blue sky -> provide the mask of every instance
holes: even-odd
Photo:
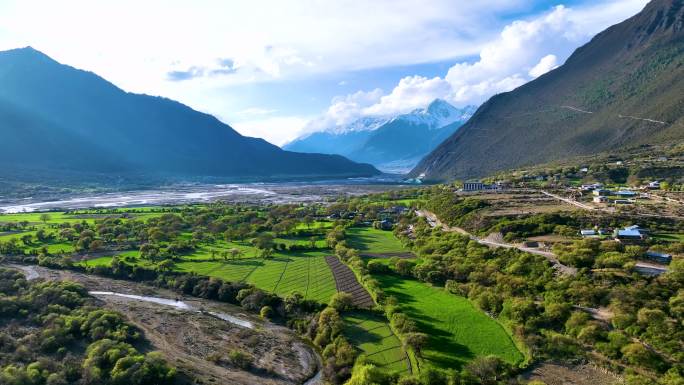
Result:
[[[442,0],[339,0],[334,2],[319,0],[188,1],[175,0],[121,1],[76,0],[52,1],[20,0],[0,0],[0,50],[30,45],[61,62],[99,74],[125,90],[173,98],[204,112],[212,113],[245,135],[259,136],[280,145],[304,133],[340,127],[360,117],[398,114],[422,107],[439,96],[457,106],[481,103],[495,93],[508,91],[562,64],[571,52],[600,31],[638,12],[647,0],[569,0],[565,1],[503,0],[462,1]]]

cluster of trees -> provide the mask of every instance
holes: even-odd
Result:
[[[343,383],[348,379],[351,374],[351,369],[357,356],[357,352],[342,334],[345,326],[344,322],[339,312],[335,307],[330,306],[319,312],[317,316],[312,318],[308,327],[307,335],[316,345],[322,349],[322,354],[324,361],[323,374],[326,380],[333,384],[338,385]],[[338,302],[338,299],[332,298],[331,303]],[[346,302],[343,298],[341,301]]]
[[[154,209],[161,215],[137,217],[135,212],[122,214],[119,209],[101,210],[94,214],[90,212],[80,214],[83,220],[79,222],[67,221],[60,223],[51,220],[50,214],[43,214],[43,226],[31,225],[27,221],[2,225],[5,231],[36,231],[36,234],[25,234],[0,243],[0,254],[14,256],[51,257],[46,246],[52,243],[71,244],[78,254],[117,250],[139,250],[142,257],[157,263],[178,258],[193,252],[203,245],[214,245],[221,240],[255,246],[260,256],[267,257],[276,251],[294,251],[317,250],[330,246],[334,247],[334,237],[343,238],[332,232],[333,240],[325,238],[330,233],[326,227],[314,225],[331,213],[349,213],[351,219],[343,220],[338,228],[380,218],[380,212],[391,206],[390,202],[381,203],[352,199],[327,206],[311,205],[276,205],[262,206],[217,204]],[[222,255],[214,254],[213,258],[235,258],[231,250]],[[64,250],[53,253],[57,255],[66,254]],[[93,215],[94,221],[86,220]]]
[[[631,383],[638,384],[645,376],[653,382],[657,377],[662,384],[678,384],[684,381],[682,374],[684,327],[682,323],[682,309],[684,286],[684,263],[679,260],[673,262],[668,273],[657,277],[645,277],[627,270],[635,255],[644,252],[640,247],[624,247],[616,243],[585,240],[558,249],[561,260],[579,267],[593,267],[599,270],[581,269],[576,276],[558,276],[545,258],[511,249],[485,247],[461,235],[431,229],[424,220],[416,218],[414,224],[414,239],[406,239],[422,260],[416,265],[396,259],[390,266],[394,273],[405,275],[436,285],[444,285],[449,292],[469,298],[484,311],[509,325],[517,339],[523,342],[535,358],[572,359],[583,356],[604,357],[605,364],[616,370],[626,367]],[[611,316],[604,320],[593,317],[597,308],[607,308]],[[617,269],[603,269],[607,267],[621,267]]]
[[[127,323],[120,314],[96,307],[82,286],[68,282],[46,282],[28,283],[19,272],[0,268],[0,317],[4,320],[0,325],[0,383],[10,385],[113,384],[135,384],[146,385],[174,383],[176,371],[157,352],[142,353],[133,346],[141,341],[141,335],[135,327]]]
[[[645,247],[634,245],[626,245],[613,241],[602,241],[598,239],[583,239],[567,244],[556,244],[553,249],[554,253],[558,256],[560,261],[567,265],[582,268],[593,268],[597,269],[606,268],[618,268],[630,271],[633,267],[637,258],[642,257],[646,251]]]
[[[478,211],[490,205],[483,200],[472,198],[463,198],[456,195],[450,187],[446,186],[434,186],[425,194],[427,198],[423,204],[424,207],[437,215],[445,223],[451,226],[456,226],[470,228],[475,223],[479,222],[479,218]]]
[[[352,371],[352,375],[346,385],[421,385],[480,385],[517,384],[522,383],[510,378],[514,372],[510,365],[495,356],[476,357],[460,371],[452,370],[444,371],[429,367],[421,369],[419,374],[413,375],[403,375],[388,373],[365,361],[358,360]],[[529,381],[528,385],[545,385]]]

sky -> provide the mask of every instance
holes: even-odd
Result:
[[[31,46],[65,64],[97,73],[126,91],[167,97],[184,103],[197,110],[214,115],[244,135],[261,137],[279,146],[307,133],[338,128],[364,116],[392,116],[426,106],[439,97],[458,107],[481,104],[494,94],[513,89],[561,65],[575,49],[590,40],[596,33],[639,12],[647,0],[489,0],[467,1],[441,0],[234,0],[230,1],[112,0],[0,0],[0,50]]]

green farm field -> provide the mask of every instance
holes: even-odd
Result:
[[[324,258],[325,254],[317,252],[301,252],[291,255],[279,253],[268,259],[260,259],[254,258],[231,261],[186,261],[175,264],[179,271],[191,272],[223,279],[227,281],[244,282],[250,283],[262,289],[284,296],[296,291],[302,294],[306,298],[326,303],[336,291],[335,282],[332,274]]]
[[[58,224],[66,222],[72,223],[85,221],[91,223],[96,219],[118,214],[117,212],[111,213],[99,213],[87,211],[80,211],[75,213],[55,212],[42,212],[30,213],[8,214],[0,214],[0,223],[20,222],[25,221],[35,225],[41,225]],[[121,210],[121,213],[128,212],[132,218],[143,220],[160,216],[164,214],[163,212],[155,212],[143,210],[137,210],[133,209],[130,211]],[[45,221],[41,218],[44,214],[48,215]]]
[[[451,294],[440,288],[436,288],[414,280],[410,280],[391,275],[376,275],[385,293],[396,297],[403,311],[416,322],[419,330],[429,336],[428,344],[423,351],[423,361],[441,369],[459,368],[469,361],[479,356],[495,355],[512,364],[520,363],[524,358],[523,354],[517,349],[511,337],[499,323],[478,309],[468,299]]]
[[[653,235],[653,238],[666,241],[673,242],[684,242],[684,234],[680,233],[659,233]]]
[[[219,258],[215,260],[207,260],[204,256],[199,260],[194,260],[195,255],[183,257],[181,261],[174,264],[173,270],[183,272],[193,272],[200,275],[220,278],[226,281],[250,283],[261,289],[283,296],[288,295],[295,291],[301,293],[305,298],[327,303],[332,295],[337,292],[333,275],[324,259],[325,253],[317,252],[299,252],[295,253],[277,253],[270,259],[254,258],[243,258],[235,260],[223,260]],[[81,263],[87,266],[108,266],[111,262],[112,256],[96,258]],[[136,258],[136,251],[121,255],[132,257],[136,264],[149,265],[148,261]]]
[[[391,231],[381,230],[369,227],[355,227],[353,228],[347,229],[347,234],[349,246],[358,250],[362,253],[396,253],[409,252],[394,235]]]
[[[345,329],[345,335],[352,344],[354,345],[367,357],[368,361],[385,370],[392,372],[408,373],[408,358],[402,348],[401,342],[397,336],[393,334],[385,318],[371,313],[364,313],[345,314],[344,319],[347,325]]]

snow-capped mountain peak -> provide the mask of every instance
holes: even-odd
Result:
[[[431,129],[440,128],[458,121],[463,122],[467,121],[473,114],[476,110],[476,106],[467,106],[460,109],[455,107],[444,100],[440,99],[436,99],[427,106],[428,107],[416,109],[409,113],[397,116],[392,120],[398,120],[417,125],[428,125]]]
[[[336,133],[348,132],[353,131],[370,131],[374,130],[378,128],[389,121],[390,119],[383,117],[362,117],[344,126],[339,126],[331,129],[329,132]]]

